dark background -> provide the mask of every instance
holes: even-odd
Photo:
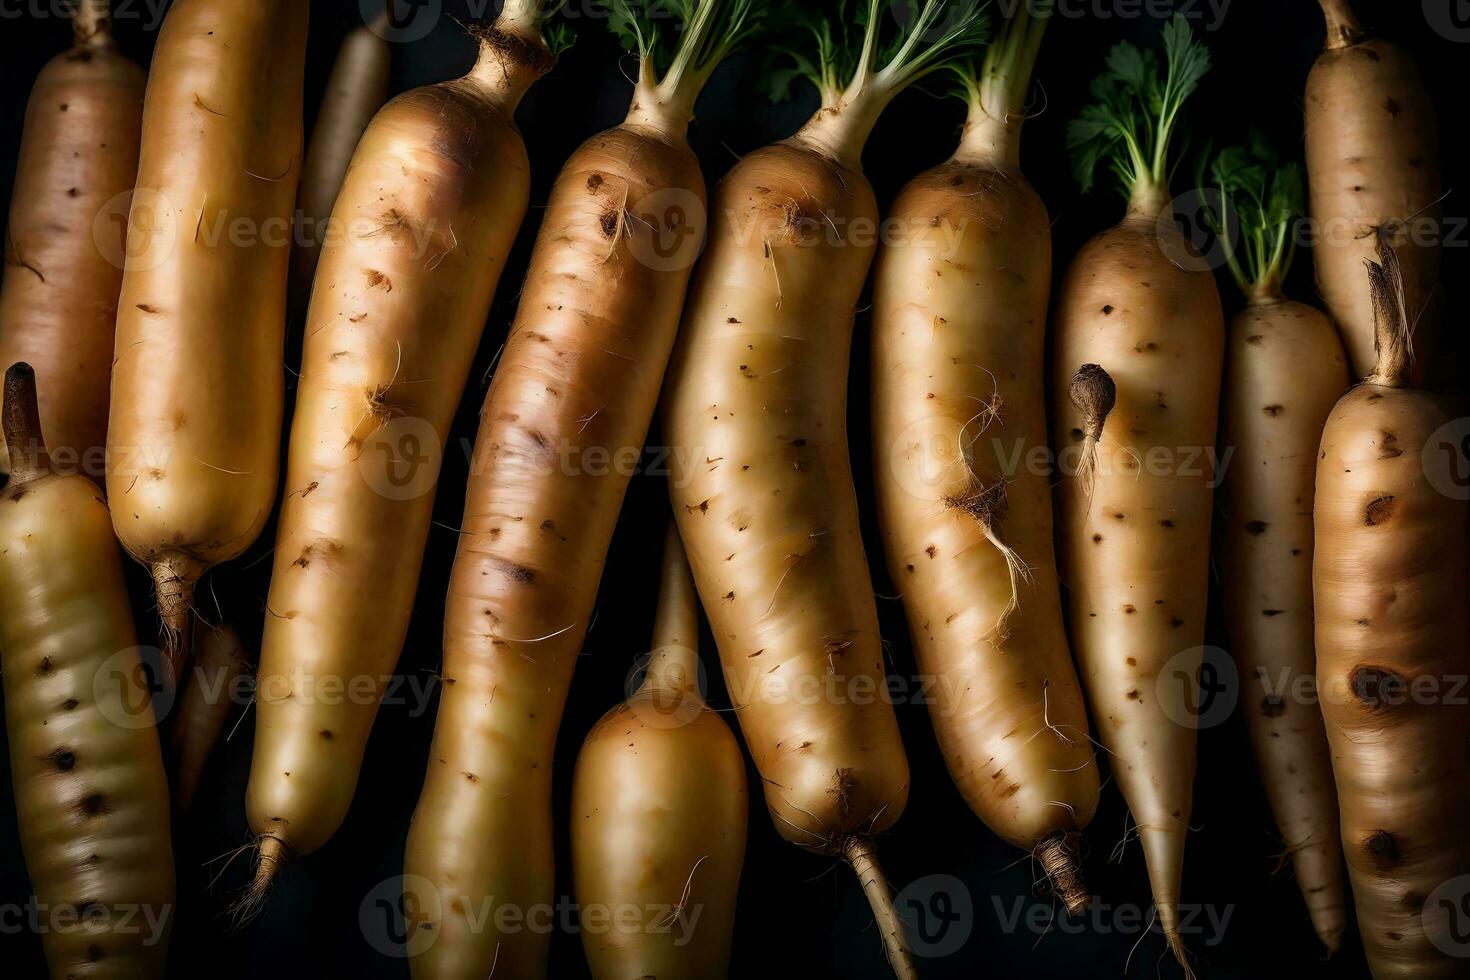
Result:
[[[175,977],[407,977],[406,963],[375,951],[358,920],[366,893],[401,872],[403,843],[422,779],[435,704],[383,708],[370,744],[353,811],[328,847],[291,867],[260,919],[236,931],[225,911],[244,880],[241,861],[206,891],[216,860],[248,839],[242,804],[253,730],[251,713],[216,754],[194,814],[175,828],[181,906],[173,937]],[[1050,931],[1004,925],[1018,903],[1046,910],[1050,900],[1035,896],[1030,862],[979,824],[951,784],[933,739],[925,707],[897,707],[914,773],[909,810],[880,848],[896,888],[936,874],[959,877],[974,912],[954,926],[958,953],[919,961],[925,977],[1177,976],[1158,934],[1144,934],[1120,907],[1148,908],[1142,855],[1133,843],[1119,864],[1108,857],[1123,835],[1126,810],[1112,783],[1087,836],[1086,874],[1104,908],[1084,924]],[[1205,923],[1187,939],[1208,977],[1366,976],[1355,936],[1332,964],[1322,959],[1289,868],[1275,874],[1281,846],[1259,787],[1240,717],[1201,733],[1193,834],[1183,900],[1231,917],[1221,937]],[[849,871],[781,841],[756,794],[736,934],[734,976],[889,977],[867,907]],[[1220,28],[1204,33],[1217,65],[1188,111],[1202,135],[1230,141],[1259,125],[1292,153],[1300,150],[1302,88],[1324,34],[1317,5],[1306,0],[1234,0]],[[558,167],[581,140],[620,121],[627,107],[631,64],[598,24],[583,20],[579,42],[526,99],[519,116],[534,167],[533,204],[489,322],[451,441],[471,440],[488,370],[507,329],[539,214]],[[630,662],[648,643],[666,498],[661,478],[635,477],[567,709],[556,761],[559,894],[570,894],[565,826],[571,769],[581,738],[603,712],[622,698]],[[1083,198],[1070,177],[1062,133],[1111,43],[1126,37],[1151,46],[1161,25],[1148,15],[1115,16],[1150,5],[1074,0],[1067,9],[1090,13],[1054,22],[1038,65],[1034,120],[1027,126],[1025,169],[1053,212],[1058,273],[1083,240],[1120,218],[1123,201],[1107,187]],[[741,58],[724,67],[707,90],[690,136],[712,183],[743,153],[791,133],[816,105],[808,89],[792,104],[770,107],[753,86],[756,58]],[[57,0],[0,0],[0,201],[9,199],[27,91],[42,64],[70,42],[65,20],[26,12],[53,9]],[[917,90],[906,94],[878,126],[865,157],[868,175],[885,203],[910,178],[952,152],[964,107]],[[442,606],[462,508],[468,453],[452,447],[446,458],[414,621],[399,670],[424,685],[439,665]],[[1467,48],[1435,33],[1417,2],[1358,0],[1366,24],[1413,50],[1434,94],[1462,90]],[[245,558],[214,573],[203,602],[217,601],[254,648],[259,635],[273,533],[269,529]],[[473,59],[472,45],[446,17],[425,40],[395,47],[394,92],[459,75]],[[358,0],[319,0],[313,5],[307,98],[309,123],[341,36],[358,21]],[[852,432],[859,493],[871,520],[866,433],[867,323],[859,316],[852,377]],[[0,776],[0,904],[24,902],[29,892],[5,773]],[[1461,179],[1467,152],[1458,116],[1443,114],[1448,217],[1467,214]],[[1463,233],[1445,250],[1446,324],[1462,322],[1467,238]],[[0,933],[0,958],[17,978],[45,975],[36,936]],[[894,675],[915,673],[900,605],[879,599]],[[145,65],[157,32],[147,15],[116,23],[124,49]],[[578,937],[559,933],[553,941],[553,977],[586,976]],[[871,522],[866,528],[877,594],[892,595]],[[140,634],[153,629],[145,576],[133,577]],[[1314,298],[1309,257],[1303,255],[1290,284],[1296,298]],[[711,703],[728,704],[713,668]],[[1228,314],[1240,303],[1231,285],[1222,283]],[[446,0],[445,11],[464,14],[464,0]],[[1214,20],[1203,2],[1197,28]],[[1461,360],[1464,332],[1452,330]],[[706,636],[705,663],[717,662]]]

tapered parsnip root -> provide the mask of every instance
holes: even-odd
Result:
[[[869,902],[888,962],[898,980],[917,980],[918,974],[904,935],[903,923],[894,903],[892,890],[882,869],[870,839],[853,835],[842,842],[839,851],[856,875]]]
[[[351,806],[375,717],[404,645],[430,530],[441,461],[506,260],[529,205],[530,164],[513,116],[525,94],[555,62],[543,31],[546,5],[534,0],[508,2],[494,27],[478,26],[479,56],[464,75],[397,96],[376,114],[357,146],[334,206],[333,221],[344,230],[322,248],[309,309],[296,406],[291,422],[285,483],[260,659],[254,751],[245,803],[251,830],[277,839],[285,853],[305,857],[334,836]],[[348,698],[311,697],[317,686],[337,683],[359,692]]]
[[[1174,163],[1171,146],[1184,104],[1210,66],[1209,51],[1193,37],[1188,20],[1177,15],[1164,29],[1162,60],[1126,44],[1115,47],[1093,89],[1099,100],[1070,125],[1068,142],[1085,188],[1102,162],[1124,183],[1129,203],[1123,222],[1089,240],[1073,259],[1060,293],[1052,348],[1054,445],[1084,444],[1081,476],[1057,484],[1058,544],[1067,590],[1069,629],[1101,742],[1138,829],[1160,927],[1180,964],[1189,970],[1180,933],[1180,902],[1196,765],[1195,707],[1186,686],[1173,678],[1199,675],[1204,639],[1213,497],[1210,457],[1215,445],[1224,348],[1223,317],[1215,278],[1204,264],[1180,262],[1191,247],[1174,225],[1168,179]]]
[[[187,684],[180,693],[171,733],[174,761],[174,796],[177,808],[183,813],[190,809],[210,755],[235,704],[233,697],[237,682],[250,668],[237,633],[228,626],[214,626],[200,620],[195,623],[194,647],[195,663]]]
[[[5,372],[3,417],[11,479],[0,495],[0,668],[4,682],[6,736],[21,846],[33,893],[30,909],[40,916],[40,937],[52,979],[115,978],[157,980],[163,976],[176,903],[166,778],[112,523],[95,482],[54,471],[42,436],[34,372],[19,362]]]
[[[129,217],[129,242],[114,338],[106,481],[115,530],[124,547],[155,579],[170,672],[176,680],[187,655],[189,610],[196,582],[207,569],[242,555],[268,522],[276,499],[284,392],[283,352],[292,212],[300,166],[302,103],[308,8],[298,0],[176,0],[169,8],[153,54],[145,102],[136,188]]]
[[[409,928],[434,933],[410,965],[416,979],[507,976],[532,979],[546,975],[549,941],[545,932],[483,923],[477,912],[487,901],[529,909],[552,903],[555,889],[552,769],[563,707],[594,607],[605,558],[629,482],[630,468],[620,462],[643,447],[678,326],[690,273],[706,224],[705,182],[686,135],[699,91],[732,46],[748,35],[756,5],[746,0],[702,0],[680,4],[632,5],[640,68],[625,122],[586,140],[566,162],[552,189],[511,330],[484,401],[445,612],[442,690],[424,784],[405,848],[405,877],[433,885]],[[687,24],[665,15],[674,9],[689,13]],[[615,465],[588,465],[598,454]]]
[[[263,909],[280,875],[293,858],[292,849],[278,835],[268,833],[259,835],[249,845],[252,852],[252,876],[241,895],[231,907],[231,916],[236,926],[242,926],[256,918]]]
[[[145,73],[119,52],[111,34],[109,0],[83,0],[75,5],[73,48],[49,61],[37,78],[29,97],[5,236],[3,281],[0,285],[0,366],[22,361],[32,364],[40,380],[40,411],[55,466],[102,482],[114,330],[125,248],[123,225],[113,219],[126,202],[136,177]],[[0,471],[5,470],[7,454],[0,448]]]

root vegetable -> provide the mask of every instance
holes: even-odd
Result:
[[[1223,319],[1216,284],[1202,263],[1188,261],[1188,244],[1174,227],[1167,184],[1171,141],[1182,106],[1210,65],[1208,51],[1192,38],[1187,20],[1177,16],[1164,30],[1165,64],[1125,43],[1114,48],[1096,91],[1100,100],[1072,124],[1068,137],[1086,189],[1097,164],[1107,159],[1130,194],[1126,219],[1084,245],[1069,267],[1060,297],[1053,355],[1053,425],[1065,476],[1058,493],[1059,542],[1071,635],[1097,728],[1141,837],[1160,925],[1173,952],[1187,971],[1178,907],[1195,767],[1195,740],[1188,685],[1178,681],[1201,670],[1212,501],[1210,459],[1216,432],[1223,352]],[[1083,457],[1075,475],[1067,473],[1077,452]]]
[[[51,467],[41,432],[33,371],[24,363],[13,365],[5,376],[4,425],[10,459],[10,480],[0,500],[0,645],[11,768],[22,845],[36,900],[52,923],[65,924],[74,915],[74,926],[45,929],[43,943],[52,978],[162,978],[175,891],[169,832],[168,790],[120,561],[109,516],[95,483],[81,476],[59,474]]]
[[[1379,237],[1385,237],[1400,252],[1407,308],[1416,326],[1414,344],[1421,364],[1432,345],[1436,316],[1440,247],[1438,242],[1441,192],[1438,127],[1435,111],[1413,57],[1397,45],[1366,35],[1347,0],[1320,0],[1327,24],[1326,46],[1308,77],[1305,98],[1305,129],[1311,215],[1318,229],[1313,251],[1319,290],[1329,312],[1342,334],[1356,380],[1376,369],[1373,308],[1362,283],[1363,263],[1375,257]]]
[[[803,848],[845,858],[858,873],[874,909],[889,962],[901,978],[915,973],[871,840],[896,822],[908,798],[909,772],[892,705],[879,695],[886,679],[872,585],[860,533],[845,421],[848,363],[855,311],[874,254],[877,205],[861,167],[861,151],[881,111],[911,82],[941,68],[981,40],[987,23],[976,3],[927,0],[890,45],[880,36],[889,21],[879,0],[870,0],[865,25],[854,28],[836,5],[809,12],[819,45],[815,59],[798,52],[797,65],[821,89],[822,107],[795,136],[744,157],[717,188],[709,247],[691,295],[665,398],[665,432],[686,469],[671,482],[675,511],[743,732],[764,782],[767,807],[782,836]]]
[[[1050,12],[1019,13],[991,47],[978,73],[964,69],[970,116],[959,148],[951,159],[908,184],[886,218],[921,232],[884,246],[877,264],[873,337],[873,437],[879,510],[891,577],[900,587],[921,672],[939,679],[930,714],[950,772],[972,809],[1001,837],[1035,854],[1069,911],[1080,912],[1088,900],[1076,855],[1077,835],[1096,811],[1099,787],[1081,691],[1064,632],[1052,537],[1051,489],[1046,473],[1025,468],[1026,453],[1046,443],[1046,406],[1042,380],[1051,262],[1050,225],[1045,206],[1020,171],[1019,139],[1031,71]]]
[[[0,365],[28,361],[41,376],[41,420],[50,440],[53,463],[61,470],[80,471],[101,483],[107,424],[107,398],[124,249],[124,228],[110,211],[132,187],[137,170],[145,73],[116,50],[108,0],[87,0],[75,8],[73,48],[51,60],[38,77],[28,102],[4,248],[5,266],[0,292]],[[0,470],[8,466],[4,452],[0,452]]]
[[[130,554],[152,571],[171,677],[177,680],[185,659],[194,584],[209,567],[238,556],[256,539],[271,513],[276,492],[283,395],[283,348],[290,219],[298,175],[307,5],[297,0],[177,0],[169,10],[153,57],[144,110],[139,172],[129,220],[129,244],[116,330],[106,482],[117,535]]]
[[[443,686],[425,783],[410,829],[405,860],[413,975],[420,978],[540,977],[547,971],[548,936],[541,929],[501,929],[493,910],[505,905],[531,916],[554,901],[550,770],[561,714],[630,474],[646,435],[674,339],[695,252],[704,234],[704,182],[685,135],[699,90],[728,50],[748,32],[755,12],[749,0],[701,0],[677,5],[687,15],[675,42],[673,21],[653,8],[635,10],[618,0],[612,19],[641,57],[632,107],[624,124],[588,140],[571,156],[553,187],[509,338],[485,400],[446,608]]]
[[[370,730],[406,636],[428,535],[442,454],[491,305],[497,282],[529,204],[529,161],[513,115],[522,97],[556,60],[542,33],[543,0],[517,0],[493,24],[476,26],[480,57],[464,77],[410,91],[382,108],[362,138],[332,214],[346,234],[324,247],[309,313],[257,685],[256,745],[245,802],[263,856],[245,906],[257,904],[286,859],[318,850],[340,826],[353,797]],[[352,697],[317,696],[339,683]]]
[[[391,48],[383,35],[387,14],[383,13],[372,23],[361,25],[349,32],[342,43],[327,83],[305,154],[297,200],[296,233],[290,275],[291,308],[296,312],[305,308],[324,241],[345,233],[345,229],[332,230],[329,220],[351,160],[367,127],[387,99],[392,58]]]
[[[187,812],[191,807],[210,755],[236,702],[233,696],[240,678],[251,669],[237,632],[227,625],[213,626],[200,622],[195,625],[195,663],[178,705],[171,730],[175,774],[174,797],[179,810]]]
[[[1379,361],[1373,375],[1338,401],[1323,432],[1317,466],[1313,576],[1316,608],[1317,677],[1341,809],[1341,835],[1363,940],[1375,979],[1464,977],[1465,961],[1450,954],[1464,942],[1452,932],[1457,920],[1433,895],[1441,884],[1470,872],[1470,847],[1466,841],[1467,738],[1470,734],[1470,712],[1459,695],[1470,667],[1466,646],[1466,506],[1426,480],[1423,449],[1450,418],[1433,395],[1410,386],[1408,290],[1392,248],[1386,247],[1368,275],[1377,320]]]
[[[729,725],[705,704],[699,686],[697,598],[677,531],[671,528],[665,546],[662,590],[651,655],[643,682],[627,701],[607,713],[587,737],[577,760],[572,803],[572,854],[577,903],[581,909],[613,911],[613,925],[608,931],[582,931],[583,946],[596,979],[613,980],[647,976],[670,980],[722,980],[728,972],[737,893],[745,847],[748,801],[744,759]],[[618,920],[617,910],[637,908],[643,917],[634,924]]]
[[[1348,385],[1346,355],[1332,322],[1317,308],[1287,299],[1282,290],[1294,250],[1290,233],[1305,204],[1301,168],[1280,158],[1259,140],[1251,147],[1227,148],[1210,165],[1212,183],[1233,205],[1241,247],[1230,255],[1229,269],[1249,303],[1229,324],[1220,442],[1234,453],[1224,479],[1219,536],[1221,576],[1228,630],[1243,686],[1242,702],[1261,779],[1315,928],[1330,955],[1337,951],[1346,925],[1347,897],[1337,833],[1337,803],[1321,710],[1313,700],[1301,697],[1297,680],[1314,677],[1316,661],[1313,633],[1311,502],[1314,494],[1317,448],[1327,416]]]

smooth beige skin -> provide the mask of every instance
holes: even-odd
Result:
[[[290,272],[291,306],[298,311],[306,305],[324,242],[329,238],[340,241],[348,230],[331,228],[329,220],[347,172],[363,134],[388,97],[392,52],[390,45],[372,25],[357,26],[344,38],[326,85],[305,154],[298,195],[295,219],[297,230]]]
[[[1319,230],[1312,250],[1318,287],[1327,310],[1342,333],[1355,380],[1367,376],[1375,367],[1373,309],[1363,282],[1364,262],[1377,256],[1377,229],[1386,228],[1404,269],[1406,297],[1411,315],[1419,317],[1414,339],[1418,365],[1431,365],[1437,324],[1441,185],[1437,116],[1412,55],[1394,44],[1365,36],[1344,0],[1323,0],[1329,29],[1326,46],[1309,75],[1305,95],[1305,132],[1311,215]]]
[[[251,668],[238,634],[228,625],[215,626],[200,622],[195,627],[195,662],[189,673],[189,682],[180,699],[171,727],[174,775],[174,799],[181,812],[190,809],[211,753],[233,709],[240,704],[240,680]]]
[[[175,886],[170,838],[168,789],[122,571],[107,509],[94,482],[81,476],[54,474],[42,459],[40,473],[16,467],[0,501],[0,645],[11,772],[22,847],[36,900],[58,917],[41,938],[54,980],[128,980],[162,977],[174,913]],[[78,926],[75,917],[85,913],[98,918]]]
[[[108,444],[107,488],[117,535],[130,554],[153,571],[161,616],[173,635],[184,639],[193,584],[208,567],[240,555],[257,537],[274,505],[281,434],[286,281],[291,215],[300,163],[302,82],[308,5],[297,0],[178,0],[168,12],[153,58],[144,112],[141,158],[129,225],[129,247],[117,322]]]
[[[1316,475],[1316,454],[1325,420],[1349,383],[1343,346],[1330,320],[1319,310],[1268,292],[1257,295],[1229,324],[1220,445],[1234,449],[1222,488],[1219,546],[1220,578],[1232,651],[1240,673],[1243,706],[1264,788],[1315,928],[1329,953],[1336,953],[1347,921],[1347,896],[1337,829],[1337,802],[1321,709],[1312,697],[1303,696],[1302,679],[1314,678],[1316,666],[1311,572],[1313,551],[1312,506]]]
[[[906,804],[910,777],[892,706],[881,694],[886,680],[873,591],[859,529],[845,418],[847,374],[855,308],[873,256],[873,241],[828,241],[830,231],[878,219],[873,194],[855,159],[836,160],[825,151],[826,135],[816,122],[791,139],[746,155],[717,188],[709,246],[690,299],[666,395],[665,430],[682,466],[671,482],[675,511],[745,739],[763,779],[767,806],[781,835],[802,846],[836,854],[847,836],[878,834],[894,824]]]
[[[1470,846],[1466,842],[1469,712],[1459,694],[1470,667],[1467,649],[1466,504],[1441,493],[1425,477],[1423,451],[1432,434],[1450,419],[1429,394],[1403,386],[1407,372],[1376,373],[1341,399],[1325,425],[1317,467],[1314,575],[1318,683],[1341,807],[1341,835],[1363,941],[1375,979],[1466,977],[1467,961],[1444,952],[1464,949],[1451,929],[1457,922],[1434,893],[1441,884],[1470,872]],[[1456,903],[1461,893],[1452,887],[1446,903]]]
[[[28,103],[6,234],[4,279],[0,286],[0,367],[20,361],[31,363],[40,378],[40,415],[56,467],[102,481],[114,329],[124,253],[126,193],[132,188],[137,170],[145,72],[118,52],[110,31],[107,0],[91,0],[74,22],[76,45],[47,64],[37,79]],[[8,460],[0,437],[0,470],[8,472]]]
[[[975,105],[964,141],[953,159],[911,181],[894,203],[886,220],[900,222],[905,234],[883,248],[878,264],[874,302],[872,399],[875,476],[881,526],[892,579],[901,593],[921,673],[936,679],[929,713],[951,774],[971,808],[1004,839],[1029,851],[1057,832],[1072,833],[1088,825],[1098,803],[1099,784],[1080,687],[1063,627],[1053,544],[1050,478],[1045,463],[1027,455],[1046,445],[1046,402],[1042,384],[1051,263],[1050,222],[1044,205],[1006,150],[996,151],[995,131],[1006,126]],[[1011,612],[1012,578],[1004,555],[987,536],[985,522],[961,509],[964,502],[1004,481],[1009,508],[993,522],[993,535],[1030,567],[1031,582],[1018,581],[1017,607]]]
[[[589,139],[571,156],[552,190],[514,323],[482,410],[460,540],[447,596],[442,693],[425,783],[408,837],[405,864],[414,977],[482,979],[494,968],[498,976],[534,978],[546,975],[548,930],[522,927],[499,931],[493,913],[506,906],[549,924],[554,894],[550,766],[571,676],[592,612],[610,539],[652,416],[683,306],[690,269],[648,262],[646,230],[684,219],[691,235],[703,236],[705,182],[686,140],[688,110],[659,114],[653,94],[640,87],[627,123]],[[667,191],[699,205],[674,214]]]
[[[1072,640],[1102,745],[1139,830],[1161,926],[1178,951],[1178,902],[1194,780],[1196,731],[1186,726],[1204,635],[1213,479],[1208,451],[1215,443],[1224,346],[1223,318],[1216,286],[1209,270],[1175,263],[1188,247],[1169,220],[1158,221],[1169,193],[1133,204],[1125,221],[1088,242],[1069,266],[1057,310],[1052,370],[1053,446],[1058,448],[1062,471],[1057,496],[1058,544]],[[1067,395],[1070,380],[1084,363],[1100,364],[1117,384],[1117,403],[1102,433],[1091,500],[1073,477],[1082,421]]]
[[[665,980],[723,980],[727,975],[748,816],[748,794],[744,757],[727,723],[705,703],[699,689],[697,600],[677,533],[671,530],[666,548],[659,616],[645,680],[627,701],[608,712],[589,734],[579,754],[573,784],[571,838],[576,900],[583,913],[582,943],[595,980],[655,977]],[[607,923],[602,929],[586,928],[597,920]]]
[[[251,830],[278,839],[290,855],[314,852],[336,831],[349,808],[378,703],[400,654],[412,612],[445,442],[488,316],[498,279],[529,204],[529,161],[513,116],[522,94],[553,62],[538,35],[524,36],[525,62],[486,41],[476,66],[463,78],[407,92],[381,110],[362,140],[333,213],[349,237],[324,249],[310,308],[259,671],[255,751],[246,802]]]

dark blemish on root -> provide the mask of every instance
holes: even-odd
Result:
[[[63,772],[69,772],[73,770],[76,764],[76,755],[71,751],[64,748],[59,748],[44,758],[57,770]]]
[[[85,817],[95,817],[107,814],[110,810],[104,796],[99,793],[92,793],[80,799],[75,805],[76,812]]]
[[[332,740],[334,736],[331,730],[327,729],[322,729],[319,733],[319,737],[325,740]]]
[[[932,559],[937,557],[937,546],[930,545],[925,550],[926,554]]]
[[[393,289],[393,285],[391,279],[381,272],[377,270],[368,268],[363,270],[363,274],[369,288],[375,288],[381,285],[386,291],[391,293]]]
[[[1246,339],[1246,343],[1253,346],[1259,346],[1263,341],[1262,335],[1249,335]]]
[[[1362,665],[1353,670],[1349,678],[1350,687],[1358,701],[1368,708],[1380,708],[1399,703],[1406,688],[1406,683],[1402,677],[1390,670],[1369,665]]]
[[[1393,834],[1384,830],[1378,830],[1371,834],[1363,843],[1363,850],[1373,861],[1381,866],[1396,864],[1402,857],[1402,848],[1399,839]]]
[[[1136,666],[1137,662],[1136,658],[1132,657],[1125,658],[1125,663],[1130,666]]]
[[[610,239],[614,237],[618,230],[620,222],[620,216],[618,210],[610,209],[602,213],[599,223],[602,232],[605,237]]]
[[[1131,689],[1126,692],[1126,697],[1131,700],[1141,701],[1141,697],[1139,691],[1136,689]]]
[[[1401,107],[1392,97],[1388,97],[1385,101],[1384,107],[1391,117],[1396,118],[1400,111]]]
[[[1136,613],[1136,608],[1131,604],[1125,604],[1122,608],[1122,610],[1125,614],[1130,615]]]
[[[604,182],[603,176],[599,173],[595,172],[588,177],[586,184],[588,191],[594,193],[598,191]]]
[[[1175,522],[1169,519],[1161,519],[1159,525],[1167,529],[1174,529],[1176,526]]]
[[[1268,526],[1267,522],[1257,520],[1247,521],[1244,526],[1245,530],[1252,536],[1258,536],[1264,533]]]
[[[1273,718],[1278,717],[1284,714],[1286,709],[1284,698],[1279,695],[1267,695],[1262,699],[1261,706],[1262,715],[1268,718]]]
[[[161,311],[155,306],[148,304],[137,304],[136,309],[150,315],[160,315]]]
[[[1279,417],[1284,411],[1284,407],[1279,404],[1273,404],[1262,407],[1264,414],[1270,417]]]
[[[78,707],[80,702],[76,699],[68,699],[61,704],[62,710],[71,711]]]
[[[1379,459],[1389,459],[1396,458],[1402,455],[1402,450],[1398,445],[1397,435],[1387,430],[1381,430]]]
[[[1277,616],[1283,613],[1283,610],[1279,609],[1262,609],[1262,615],[1269,618]]]
[[[1365,509],[1365,526],[1378,526],[1386,523],[1392,519],[1396,506],[1396,501],[1394,495],[1383,495],[1370,502]]]
[[[1102,307],[1102,311],[1103,315],[1111,315],[1115,308],[1111,305],[1106,305]]]
[[[49,657],[43,657],[35,671],[36,676],[47,676],[52,672],[53,668],[52,663]]]

